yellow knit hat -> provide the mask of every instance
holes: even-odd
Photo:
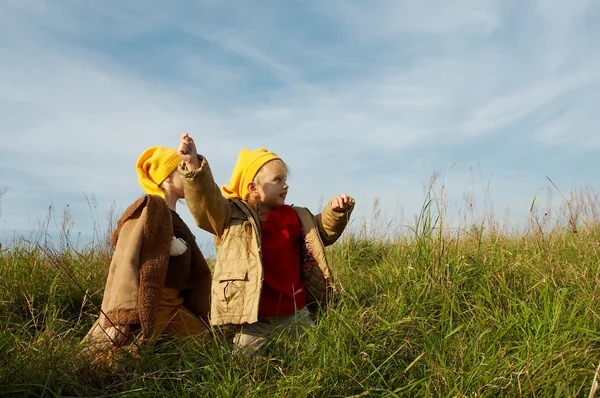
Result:
[[[261,167],[271,160],[280,159],[275,153],[269,151],[265,148],[261,148],[256,150],[241,149],[236,164],[232,173],[229,186],[222,186],[222,193],[228,198],[239,198],[245,200],[249,193],[248,189],[248,185],[254,178]]]
[[[158,195],[164,197],[164,192],[158,187],[177,167],[180,161],[179,155],[175,149],[158,146],[147,148],[138,159],[136,166],[136,170],[139,182],[142,188],[146,193]]]

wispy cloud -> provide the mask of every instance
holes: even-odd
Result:
[[[455,2],[434,1],[414,3],[406,1],[384,1],[376,3],[357,3],[339,0],[325,3],[322,7],[337,18],[340,23],[345,25],[350,32],[358,35],[363,38],[368,37],[374,40],[386,39],[397,40],[406,34],[429,35],[438,38],[443,38],[450,34],[485,36],[494,31],[502,22],[502,3],[495,1],[460,0]]]
[[[596,86],[600,84],[600,74],[595,71],[586,71],[555,78],[536,82],[508,95],[493,99],[487,104],[475,110],[473,116],[465,123],[464,130],[466,134],[479,134],[502,128],[512,124],[532,114],[546,106],[561,99],[575,91],[582,90],[590,86]]]
[[[365,201],[384,196],[393,212],[399,197],[409,212],[421,204],[421,187],[431,172],[455,166],[457,176],[478,161],[486,170],[496,170],[500,193],[519,176],[519,198],[533,194],[526,187],[544,183],[544,173],[561,173],[555,162],[568,159],[570,165],[595,183],[600,183],[589,170],[600,146],[597,130],[600,118],[593,105],[600,102],[600,55],[596,49],[600,17],[600,6],[595,1],[538,1],[533,3],[465,0],[450,3],[438,1],[361,3],[339,0],[275,3],[267,7],[254,2],[231,5],[213,1],[165,3],[159,1],[85,2],[6,2],[0,5],[0,122],[3,145],[0,151],[0,185],[9,187],[2,213],[5,230],[19,229],[23,211],[35,218],[44,213],[48,197],[86,207],[80,192],[95,193],[102,208],[114,199],[124,206],[140,193],[132,167],[138,154],[149,145],[176,145],[181,131],[193,133],[220,181],[225,183],[240,147],[267,146],[284,156],[294,171],[291,200],[315,208],[322,194],[326,198],[344,189]],[[560,174],[567,184],[572,174]]]

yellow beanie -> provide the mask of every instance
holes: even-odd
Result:
[[[180,161],[179,155],[175,149],[157,146],[146,149],[138,159],[136,166],[136,170],[139,182],[143,190],[147,193],[157,195],[164,197],[164,192],[158,187],[177,167]]]
[[[232,173],[229,186],[222,186],[222,193],[228,198],[239,198],[245,200],[249,193],[248,189],[248,185],[254,178],[261,167],[271,160],[280,159],[275,153],[269,151],[265,148],[261,148],[253,151],[246,149],[242,149],[239,154],[236,164]]]

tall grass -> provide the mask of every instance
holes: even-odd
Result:
[[[543,209],[533,202],[528,226],[520,231],[507,231],[486,211],[477,218],[468,206],[462,216],[450,223],[446,213],[444,189],[432,178],[420,214],[400,230],[380,219],[376,202],[371,223],[356,226],[328,252],[340,292],[331,309],[318,318],[317,326],[298,342],[282,339],[273,341],[270,359],[250,360],[232,356],[227,333],[216,332],[213,342],[203,345],[190,339],[166,340],[142,352],[141,358],[126,358],[111,368],[95,368],[77,355],[77,345],[96,318],[111,252],[100,238],[94,247],[76,250],[65,243],[56,250],[48,245],[18,241],[0,253],[0,392],[5,395],[52,396],[70,395],[101,396],[124,394],[144,396],[402,396],[481,397],[516,396],[557,397],[591,396],[600,357],[600,310],[599,215],[600,205],[597,195],[587,188],[566,198],[562,209]]]

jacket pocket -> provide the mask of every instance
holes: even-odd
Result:
[[[217,283],[217,287],[216,292],[218,301],[227,303],[243,297],[246,283],[247,281],[247,271],[230,271],[228,272],[223,272],[216,275],[214,279]]]

